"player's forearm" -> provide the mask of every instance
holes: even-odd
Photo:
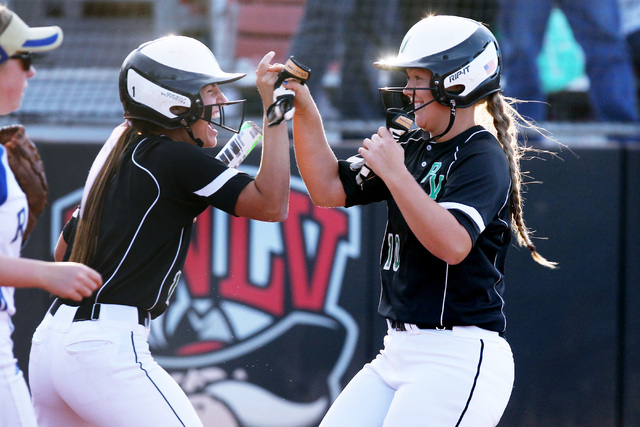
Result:
[[[404,170],[392,179],[385,181],[404,217],[411,230],[425,248],[435,256],[452,265],[460,263],[470,252],[472,245],[471,238],[466,230],[451,213],[429,197],[419,185],[408,171]]]
[[[316,106],[314,104],[300,111],[296,110],[293,120],[293,132],[294,146],[297,166],[312,200],[315,205],[326,207],[344,206],[346,197],[338,172],[338,161],[329,145],[325,135],[321,118]]]
[[[23,258],[12,258],[4,256],[0,256],[0,286],[9,286],[17,288],[21,288],[34,287],[43,288],[45,284],[45,279],[46,275],[42,272],[47,268],[46,262],[42,261]]]
[[[290,146],[287,125],[284,121],[275,127],[268,127],[265,120],[264,129],[261,162],[254,184],[264,200],[263,213],[268,221],[281,221],[287,218],[290,184]]]

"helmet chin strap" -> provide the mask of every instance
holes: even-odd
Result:
[[[449,122],[447,127],[444,132],[436,136],[432,136],[431,135],[430,140],[435,141],[443,136],[450,131],[454,123],[456,115],[456,104],[455,100],[450,100],[450,109]]]
[[[447,127],[444,132],[436,136],[430,136],[429,140],[435,141],[443,136],[450,131],[454,123],[456,114],[456,104],[455,100],[450,100],[450,111],[449,122]],[[436,99],[435,98],[430,101],[424,104],[417,108],[410,110],[409,113],[415,115],[415,112],[433,103]],[[415,89],[414,91],[414,95],[413,99],[415,99]]]
[[[181,123],[183,127],[186,131],[191,139],[195,142],[198,147],[203,148],[204,144],[204,143],[200,138],[196,138],[194,135],[190,125],[187,124],[186,120],[182,119]]]

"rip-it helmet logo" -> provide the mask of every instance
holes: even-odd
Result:
[[[448,77],[448,82],[450,82],[450,83],[456,80],[463,75],[467,74],[470,68],[470,66],[467,66],[462,69],[454,73]]]

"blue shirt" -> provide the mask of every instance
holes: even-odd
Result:
[[[7,152],[4,146],[0,145],[0,255],[16,258],[20,257],[23,237],[26,230],[28,219],[28,206],[26,196],[17,182],[14,175],[9,166]],[[15,313],[14,296],[14,287],[0,287],[0,311],[8,311],[11,316]]]

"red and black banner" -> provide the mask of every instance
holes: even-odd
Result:
[[[363,339],[369,340],[373,327],[369,322],[373,319],[381,326],[383,322],[375,316],[379,286],[377,263],[369,260],[371,249],[362,246],[373,237],[365,231],[367,208],[326,209],[313,206],[300,177],[292,176],[288,219],[280,223],[259,222],[231,216],[213,208],[207,209],[195,222],[190,250],[181,276],[167,311],[152,322],[149,343],[156,361],[168,371],[186,392],[206,425],[284,427],[317,425],[329,406],[355,371],[375,355],[363,353]],[[49,228],[47,245],[50,256],[62,228],[79,203],[85,178],[81,172],[74,177],[51,185],[50,214],[39,226],[40,231]],[[66,165],[65,146],[48,146],[47,173],[61,179],[59,171],[87,170],[94,157],[88,154],[76,165]],[[250,158],[240,168],[252,174],[258,171],[251,163],[255,156]],[[371,247],[377,252],[378,241]]]
[[[155,359],[172,375],[189,396],[205,424],[223,427],[316,427],[325,411],[350,378],[380,350],[386,325],[376,312],[380,294],[379,253],[387,211],[384,203],[346,209],[322,209],[312,205],[293,161],[289,218],[281,223],[265,223],[232,217],[211,208],[198,217],[187,261],[167,313],[152,322],[149,342]],[[640,421],[640,365],[638,358],[640,344],[640,262],[638,171],[640,167],[640,148],[575,149],[575,155],[563,155],[562,161],[526,161],[522,167],[544,185],[527,185],[525,208],[526,224],[536,230],[536,246],[544,256],[559,263],[560,269],[550,272],[533,262],[527,249],[513,247],[507,259],[506,297],[507,335],[516,360],[516,381],[512,396],[500,426],[575,425],[639,425]],[[27,243],[24,256],[49,261],[61,228],[77,203],[90,166],[100,147],[92,144],[52,143],[37,145],[45,165],[51,193],[48,206]],[[14,317],[14,353],[26,373],[31,337],[53,299],[40,289],[19,289],[16,293],[17,313]],[[240,167],[253,174],[259,159],[259,149]],[[358,147],[335,147],[338,158],[348,158]]]

